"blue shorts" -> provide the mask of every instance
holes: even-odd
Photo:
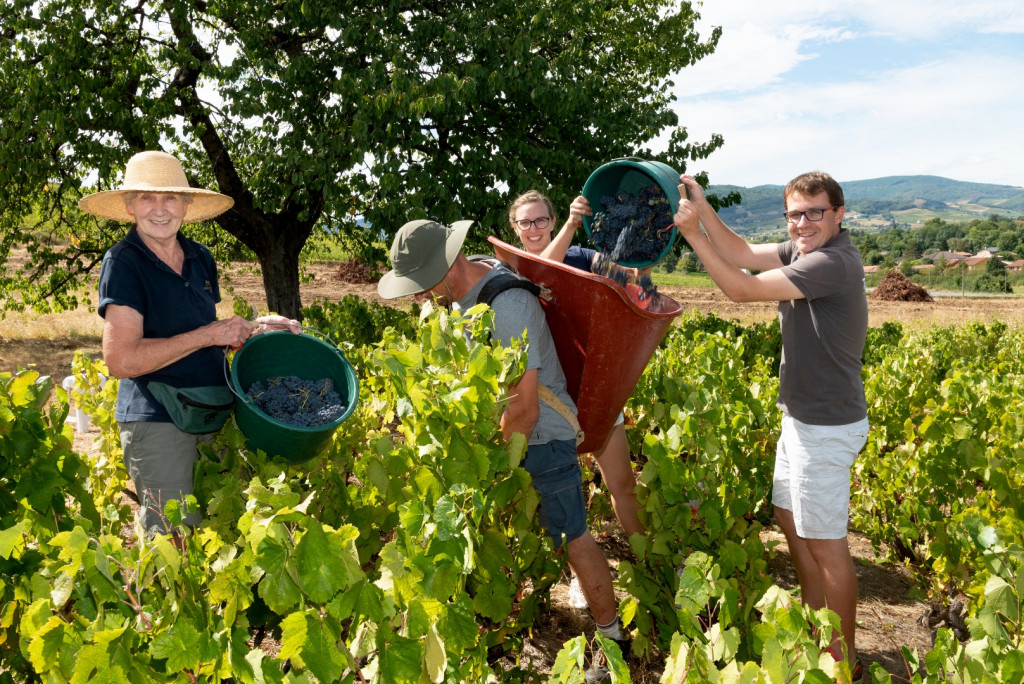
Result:
[[[587,513],[582,486],[582,478],[574,440],[556,440],[549,443],[529,446],[523,466],[531,475],[533,487],[539,492],[541,500],[538,512],[540,523],[557,546],[561,546],[563,533],[567,543],[587,533]]]

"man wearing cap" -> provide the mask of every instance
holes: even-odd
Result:
[[[192,470],[197,454],[197,436],[178,429],[165,408],[148,388],[149,382],[161,382],[176,388],[226,385],[224,347],[238,347],[253,334],[271,328],[291,327],[297,333],[299,322],[275,315],[256,319],[257,326],[239,315],[217,321],[216,304],[221,300],[216,265],[208,248],[179,234],[182,224],[210,219],[233,207],[233,199],[215,191],[190,187],[179,160],[161,151],[144,151],[133,156],[127,163],[122,187],[82,197],[79,208],[101,218],[134,224],[125,237],[104,255],[99,282],[99,315],[105,319],[102,339],[103,357],[112,375],[120,379],[115,414],[119,427],[126,468],[133,481],[140,504],[139,523],[146,534],[170,532],[162,511],[169,500],[181,500],[193,492]],[[201,518],[195,511],[184,516],[185,524],[195,527]]]
[[[509,400],[499,422],[506,439],[519,432],[528,438],[528,450],[524,465],[541,497],[539,519],[557,546],[561,546],[563,533],[568,546],[568,561],[578,576],[599,630],[607,637],[622,641],[609,567],[605,557],[587,528],[586,509],[576,449],[576,432],[569,422],[539,397],[539,385],[546,387],[575,414],[575,406],[566,389],[566,382],[542,308],[535,295],[521,288],[504,290],[493,300],[494,322],[493,338],[506,345],[526,334],[529,341],[527,368],[522,377],[508,389]],[[419,301],[433,298],[465,312],[476,304],[485,284],[505,269],[477,261],[470,261],[460,251],[472,221],[460,221],[446,227],[429,220],[415,220],[402,225],[393,242],[389,258],[393,267],[378,283],[379,296],[388,299],[412,295]]]

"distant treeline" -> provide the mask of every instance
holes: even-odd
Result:
[[[939,251],[976,253],[985,249],[996,249],[1001,259],[1012,261],[1024,254],[1024,219],[1014,219],[992,215],[984,218],[955,223],[936,218],[926,221],[922,227],[908,229],[896,228],[882,231],[852,230],[851,235],[853,241],[860,251],[865,265],[891,265],[902,259],[916,260],[927,254]]]

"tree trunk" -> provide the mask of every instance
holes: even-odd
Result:
[[[225,217],[229,221],[224,221],[218,216],[218,222],[253,251],[259,261],[269,312],[300,320],[301,303],[299,272],[299,256],[311,230],[311,223],[299,224],[293,221],[246,210],[243,205],[243,211],[235,211]],[[241,214],[252,220],[246,224]]]
[[[250,194],[243,194],[238,197],[232,210],[216,218],[218,224],[252,250],[259,261],[267,300],[267,306],[270,312],[300,320],[301,303],[299,273],[299,256],[321,212],[311,211],[305,221],[297,221],[298,207],[289,203],[279,214],[269,215],[252,207]]]
[[[272,252],[268,254],[258,254],[269,311],[291,318],[301,320],[300,311],[302,307],[299,284],[299,257],[298,252]]]

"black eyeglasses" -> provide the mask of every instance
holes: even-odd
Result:
[[[841,205],[831,205],[830,207],[823,209],[814,208],[803,211],[788,211],[783,213],[783,215],[789,223],[798,223],[803,216],[809,221],[813,222],[820,221],[828,209],[836,210]]]
[[[547,228],[552,217],[540,217],[533,220],[524,219],[515,221],[515,222],[519,229],[524,231],[530,229],[532,227],[538,230],[543,230]]]

